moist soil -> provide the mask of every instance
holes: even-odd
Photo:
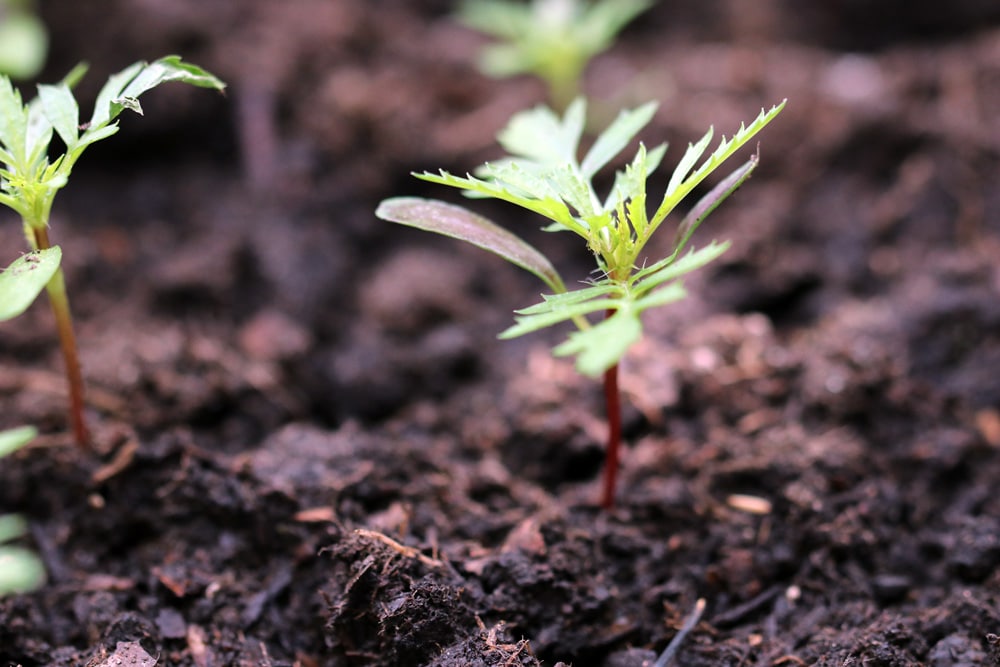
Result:
[[[378,221],[372,213],[381,197],[408,194],[456,199],[454,193],[410,178],[413,169],[465,171],[498,154],[493,137],[512,112],[543,100],[543,87],[527,77],[492,82],[470,64],[485,40],[455,23],[448,2],[109,1],[43,4],[53,37],[49,82],[85,58],[92,71],[77,93],[90,101],[105,76],[138,59],[178,52],[230,82],[227,96],[173,85],[143,97],[145,117],[123,117],[121,134],[89,151],[55,205],[50,236],[62,246],[88,390],[93,451],[76,449],[67,434],[65,389],[51,315],[42,303],[0,329],[0,427],[36,423],[43,435],[0,467],[0,507],[30,521],[26,544],[42,556],[49,576],[42,590],[0,599],[0,665],[557,665],[620,667],[652,665],[704,599],[704,610],[669,665],[973,666],[1000,663],[1000,12],[992,1],[914,2],[794,4],[711,1],[660,3],[586,73],[595,124],[648,98],[661,102],[645,142],[671,141],[668,165],[711,124],[726,134],[786,97],[788,108],[760,136],[762,163],[752,180],[710,218],[695,240],[731,239],[731,250],[687,281],[690,299],[647,315],[645,336],[622,364],[626,442],[615,509],[598,508],[604,429],[601,388],[547,352],[565,331],[498,342],[513,309],[534,303],[541,288],[530,275],[474,248]],[[543,248],[571,281],[587,278],[591,259],[570,237],[539,233],[540,221],[491,201],[473,205]],[[17,220],[5,213],[0,237],[8,262],[22,246]]]

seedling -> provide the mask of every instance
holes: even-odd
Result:
[[[458,18],[470,27],[502,40],[484,49],[479,60],[480,69],[489,76],[504,77],[527,73],[540,77],[548,85],[550,101],[555,108],[562,110],[580,93],[580,83],[584,69],[592,58],[610,47],[615,36],[634,18],[652,5],[651,0],[601,0],[591,3],[586,0],[532,0],[531,4],[506,0],[466,0],[459,10]]]
[[[783,109],[785,102],[761,113],[749,126],[742,126],[732,139],[724,139],[699,167],[694,168],[713,138],[712,128],[684,153],[651,217],[647,209],[647,183],[666,152],[666,143],[648,151],[641,142],[633,160],[617,174],[608,197],[598,198],[592,179],[613,158],[620,153],[655,115],[655,102],[621,113],[596,140],[581,161],[578,156],[585,115],[585,101],[576,100],[561,119],[545,106],[516,114],[497,138],[509,155],[496,162],[483,165],[474,175],[462,177],[445,172],[413,174],[421,179],[461,189],[470,197],[490,197],[510,202],[551,220],[545,231],[571,231],[584,239],[597,262],[597,276],[571,291],[546,256],[515,235],[465,208],[439,201],[411,197],[386,199],[375,213],[386,220],[461,239],[500,256],[540,278],[551,291],[539,303],[516,312],[516,323],[499,335],[509,339],[571,320],[577,328],[553,351],[556,356],[575,356],[577,370],[590,377],[603,376],[609,428],[602,505],[610,508],[614,501],[618,453],[621,436],[620,399],[617,382],[619,360],[642,333],[641,315],[645,310],[677,301],[686,295],[680,277],[720,257],[729,244],[713,242],[699,249],[683,253],[701,222],[749,177],[759,161],[757,153],[708,192],[678,224],[666,256],[653,261],[642,253],[648,242],[679,203],[772,120]],[[587,317],[602,313],[605,318],[594,324]]]
[[[0,76],[0,163],[6,165],[0,171],[0,202],[20,214],[28,244],[36,252],[23,257],[2,274],[8,292],[0,291],[0,312],[19,314],[36,296],[39,272],[20,272],[27,264],[43,263],[47,270],[56,265],[45,285],[55,316],[69,385],[71,422],[76,442],[86,448],[89,439],[83,412],[83,385],[63,272],[58,266],[58,255],[51,252],[48,230],[50,213],[56,193],[67,184],[74,165],[87,147],[116,133],[119,128],[115,119],[126,108],[142,115],[139,96],[163,83],[175,81],[222,91],[226,85],[206,71],[175,56],[169,56],[151,63],[139,62],[110,77],[99,93],[90,119],[81,125],[78,105],[70,89],[85,73],[86,67],[78,66],[59,84],[38,86],[38,96],[28,104],[23,104],[20,95],[6,76]],[[51,143],[56,134],[64,146],[63,154],[50,161]]]
[[[23,548],[4,544],[23,535],[27,529],[25,522],[17,515],[0,515],[0,596],[10,593],[31,590],[41,585],[45,577],[44,569],[38,558],[31,552]],[[21,427],[0,432],[0,459],[28,443],[38,432],[32,427]]]

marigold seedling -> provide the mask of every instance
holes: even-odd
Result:
[[[616,35],[634,18],[652,5],[651,0],[534,0],[529,4],[508,0],[466,0],[459,9],[458,17],[467,26],[498,38],[499,42],[486,47],[479,58],[480,69],[489,76],[504,77],[527,73],[536,75],[547,84],[552,105],[562,111],[580,92],[580,83],[584,69],[592,58],[610,47]]]
[[[643,311],[682,299],[686,293],[679,278],[719,257],[729,244],[713,242],[685,253],[692,235],[706,217],[750,176],[759,161],[756,154],[703,196],[677,225],[669,252],[658,260],[643,255],[646,244],[683,199],[770,122],[784,108],[784,102],[762,113],[728,140],[724,136],[716,149],[696,167],[714,137],[711,129],[685,152],[650,216],[648,209],[647,183],[666,153],[665,143],[649,151],[641,142],[631,163],[617,173],[609,195],[601,199],[594,190],[593,179],[653,119],[655,102],[624,112],[596,139],[581,161],[578,157],[585,116],[585,101],[576,100],[561,119],[550,109],[542,107],[516,114],[497,138],[509,156],[482,166],[475,175],[457,176],[447,172],[414,174],[421,179],[461,189],[470,197],[490,197],[510,202],[549,219],[545,231],[569,231],[583,238],[596,259],[599,276],[570,291],[550,261],[540,252],[509,231],[464,208],[439,201],[408,197],[387,199],[380,204],[375,214],[386,220],[461,239],[500,256],[539,277],[551,291],[537,304],[517,311],[516,323],[499,335],[508,339],[569,321],[577,327],[553,352],[559,356],[575,356],[577,370],[590,377],[603,376],[609,427],[602,505],[613,506],[621,425],[617,379],[619,359],[641,337]],[[587,317],[603,313],[603,319],[593,324]]]
[[[175,81],[222,91],[226,85],[208,72],[175,56],[168,56],[151,63],[139,62],[110,77],[99,93],[90,119],[81,125],[78,104],[71,91],[71,86],[83,76],[87,68],[79,65],[59,84],[38,86],[38,96],[28,104],[23,104],[20,94],[6,76],[0,76],[0,164],[0,203],[20,214],[29,246],[35,253],[24,256],[3,273],[0,282],[0,310],[14,316],[29,305],[37,293],[39,271],[24,273],[31,263],[40,263],[53,271],[45,284],[55,316],[69,384],[71,421],[75,439],[81,447],[87,446],[89,438],[83,415],[83,385],[63,272],[58,266],[58,255],[51,252],[48,230],[50,213],[55,194],[66,185],[74,165],[87,147],[116,133],[119,128],[115,120],[125,108],[142,114],[139,96],[163,83]],[[50,160],[51,142],[58,135],[65,152]]]

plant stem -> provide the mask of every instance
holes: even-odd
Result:
[[[619,452],[621,441],[621,403],[618,382],[618,363],[604,372],[603,382],[608,428],[608,434],[606,448],[606,457],[601,506],[608,511],[614,507],[616,483],[619,461]],[[605,317],[610,317],[614,311],[609,309]]]
[[[81,449],[89,449],[90,443],[89,436],[84,417],[83,380],[78,357],[76,341],[63,270],[59,267],[46,287],[55,318],[63,356],[68,384],[70,405],[70,419],[76,443]],[[36,249],[46,249],[50,247],[46,227],[32,227]]]

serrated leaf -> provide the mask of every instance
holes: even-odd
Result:
[[[30,306],[58,269],[61,258],[61,250],[57,245],[48,249],[36,251],[22,256],[0,273],[0,321],[8,320],[21,314]]]
[[[37,429],[31,426],[23,426],[16,428],[0,431],[0,458],[4,457],[30,442],[33,438],[37,436]],[[0,536],[0,542],[4,541]]]
[[[696,144],[689,144],[685,153],[672,174],[666,192],[669,195],[676,191],[686,177],[704,152],[712,138],[714,132],[713,128],[710,128]]]
[[[729,242],[718,243],[714,242],[697,250],[693,250],[679,259],[674,261],[662,260],[650,267],[639,272],[635,275],[635,289],[640,293],[644,293],[660,285],[704,266],[721,256],[730,246]]]
[[[72,149],[76,143],[79,133],[79,115],[77,103],[68,87],[63,84],[50,85],[42,84],[37,87],[40,104],[45,117],[68,148]]]
[[[552,350],[556,356],[577,356],[575,367],[580,373],[590,377],[598,377],[620,361],[629,348],[642,336],[642,325],[637,313],[630,309],[620,309],[610,317],[588,329],[571,332],[567,340]]]
[[[512,191],[502,182],[481,180],[471,176],[461,177],[443,171],[438,174],[427,173],[414,174],[417,178],[457,188],[489,197],[510,202],[548,218],[568,229],[585,236],[585,230],[573,217],[565,203],[555,197],[548,197],[541,199],[534,198]]]
[[[552,326],[556,324],[596,312],[602,312],[620,305],[621,301],[617,299],[597,299],[529,315],[523,315],[515,317],[516,324],[503,331],[498,337],[502,339],[508,339],[517,337]]]
[[[660,144],[649,152],[641,142],[634,158],[623,170],[618,170],[615,175],[615,181],[603,207],[605,211],[616,209],[618,202],[635,197],[639,193],[645,194],[648,177],[656,170],[662,160],[667,148],[666,144]]]
[[[537,276],[554,291],[561,292],[565,290],[562,279],[546,257],[520,238],[483,217],[458,206],[439,201],[408,197],[385,199],[376,210],[376,216],[382,219],[422,229],[465,241],[497,255]]]
[[[618,285],[613,283],[606,283],[557,294],[542,294],[543,301],[532,306],[514,311],[521,315],[529,315],[556,310],[598,297],[614,295],[619,296],[622,288]]]
[[[786,100],[767,111],[763,110],[750,126],[741,126],[740,130],[730,139],[723,138],[719,146],[694,173],[672,188],[669,186],[660,205],[651,220],[652,232],[683,198],[723,162],[736,152],[769,123],[784,108]]]
[[[630,111],[622,111],[607,129],[602,132],[586,155],[580,166],[580,170],[585,178],[590,179],[603,167],[623,150],[634,138],[639,131],[648,124],[654,115],[658,106],[656,102],[650,102]]]

